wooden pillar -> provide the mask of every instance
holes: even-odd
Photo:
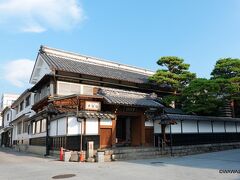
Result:
[[[140,142],[142,146],[145,145],[145,119],[144,115],[141,115],[141,117],[140,124],[141,122],[140,127],[140,134],[141,138]]]
[[[116,116],[113,120],[112,118],[112,147],[115,147],[116,145],[116,124],[117,118]]]
[[[165,144],[167,141],[165,129],[166,128],[166,124],[162,124],[161,127],[162,137]]]

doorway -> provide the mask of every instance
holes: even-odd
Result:
[[[141,129],[141,124],[140,117],[136,116],[123,116],[119,115],[117,118],[116,127],[116,136],[117,140],[116,142],[116,146],[120,147],[125,146],[136,146],[140,145],[141,139],[141,132],[140,127]]]

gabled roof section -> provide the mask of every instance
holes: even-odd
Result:
[[[39,80],[41,80],[44,75],[52,73],[51,72],[51,70],[49,66],[41,56],[39,51],[36,61],[35,60],[35,64],[30,78],[30,81],[28,81],[32,84],[36,84]]]
[[[26,89],[16,100],[12,103],[11,108],[15,108],[20,102],[24,100],[24,98],[31,94],[30,89]]]
[[[41,74],[42,73],[37,71],[39,71],[41,66],[39,66],[42,60],[46,63],[48,67],[48,71],[53,70],[63,71],[82,74],[100,77],[113,79],[131,82],[138,83],[148,83],[148,77],[154,74],[154,72],[148,70],[135,67],[121,64],[108,61],[93,57],[77,54],[56,49],[46,47],[42,46],[39,52],[39,55],[36,61],[40,60],[39,64],[37,62],[34,68],[33,74],[30,81],[36,83],[36,81]]]
[[[100,88],[98,94],[98,95],[103,96],[107,104],[124,105],[129,106],[148,107],[163,108],[163,105],[155,101],[156,97],[155,96],[150,94],[137,92],[133,91],[129,91],[117,89],[109,88]]]

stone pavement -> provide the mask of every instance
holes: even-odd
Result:
[[[0,148],[0,180],[19,180],[46,180],[58,175],[71,174],[76,176],[67,179],[71,180],[75,179],[84,180],[130,180],[138,179],[159,180],[163,179],[166,180],[176,180],[180,179],[195,180],[199,179],[203,180],[212,179],[240,179],[240,173],[219,173],[219,170],[236,170],[240,171],[240,149],[217,152],[181,157],[158,158],[154,159],[141,160],[99,163],[88,163],[66,162],[61,162],[55,159],[41,157],[34,155],[21,152],[16,152],[12,150]]]

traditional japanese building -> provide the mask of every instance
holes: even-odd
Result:
[[[92,141],[94,144],[94,149],[99,149],[123,147],[150,147],[166,145],[171,146],[236,142],[240,142],[240,119],[229,117],[211,117],[188,115],[179,110],[165,107],[161,104],[161,97],[173,93],[169,87],[163,86],[159,86],[149,83],[148,79],[154,72],[139,68],[120,64],[88,56],[81,55],[56,49],[41,46],[37,56],[30,80],[33,86],[29,91],[34,96],[31,109],[35,112],[26,118],[22,116],[17,117],[15,122],[19,121],[28,125],[28,145],[30,149],[46,154],[53,150],[58,150],[62,147],[71,150],[87,150],[87,142]],[[13,136],[18,143],[21,142],[18,136]],[[18,107],[18,100],[12,107],[14,108]],[[21,98],[26,98],[25,95]]]
[[[151,112],[162,112],[163,105],[158,101],[158,97],[171,93],[171,90],[165,87],[161,87],[148,83],[148,77],[155,73],[147,70],[90,57],[67,52],[42,46],[39,51],[35,65],[30,80],[34,85],[30,90],[35,93],[34,104],[32,108],[37,114],[30,118],[32,129],[32,134],[36,134],[36,129],[40,128],[42,119],[46,119],[49,132],[45,135],[30,138],[30,145],[47,146],[48,149],[52,149],[62,147],[73,150],[86,149],[86,141],[93,141],[95,149],[100,148],[123,146],[153,146],[154,139],[153,130],[153,122],[148,117]]]

